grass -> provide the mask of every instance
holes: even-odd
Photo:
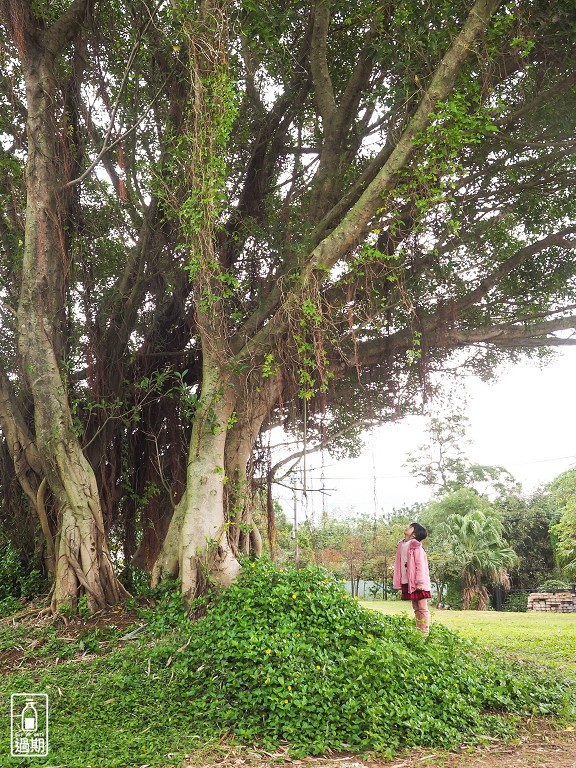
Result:
[[[572,676],[576,679],[576,613],[540,613],[536,612],[518,613],[487,611],[447,611],[431,608],[431,622],[439,622],[467,639],[478,643],[497,653],[503,653],[506,657],[519,662],[540,665],[548,672],[552,670]],[[405,612],[413,616],[411,608],[401,601],[363,601],[366,607],[378,610],[387,615],[399,615]]]

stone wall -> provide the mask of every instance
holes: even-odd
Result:
[[[527,611],[533,611],[560,612],[576,612],[576,594],[570,591],[531,593],[528,597],[528,602]]]

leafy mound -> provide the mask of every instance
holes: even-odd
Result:
[[[544,681],[516,669],[438,625],[434,625],[427,641],[415,630],[412,618],[389,617],[364,609],[320,568],[278,570],[265,560],[248,564],[238,582],[216,598],[205,617],[195,623],[189,642],[174,661],[177,682],[196,728],[228,733],[241,743],[262,743],[270,747],[285,741],[303,754],[319,754],[331,749],[365,749],[391,753],[399,747],[414,745],[448,746],[486,734],[501,735],[510,731],[512,721],[503,714],[556,713],[562,709],[566,695],[559,682]]]

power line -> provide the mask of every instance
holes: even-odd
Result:
[[[410,474],[400,474],[402,475],[383,476],[379,475],[359,476],[358,475],[350,477],[342,476],[333,477],[325,476],[324,479],[329,480],[361,480],[384,479],[406,479],[414,476]],[[510,463],[509,466],[526,466],[570,459],[576,460],[576,455],[569,455],[567,456],[557,457],[521,462]],[[320,468],[310,468],[308,471],[308,477],[319,480],[318,476],[312,474]],[[335,467],[340,466],[336,463],[325,465],[325,467]]]
[[[536,464],[556,461],[568,459],[576,459],[576,456],[572,455],[568,456],[559,457],[544,459],[528,461],[529,462],[515,463],[511,464],[511,466],[523,466],[532,464]]]
[[[381,476],[369,475],[371,476],[357,476],[347,477],[339,476],[335,477],[325,476],[323,480],[353,480],[357,481],[362,480],[387,479],[396,479],[409,478],[413,476],[409,475]],[[321,480],[322,478],[316,475],[311,475],[308,472],[308,479],[312,479]]]

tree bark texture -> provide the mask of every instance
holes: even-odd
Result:
[[[19,351],[34,403],[35,442],[45,475],[58,509],[58,530],[56,538],[56,570],[52,606],[55,611],[67,603],[74,608],[80,595],[85,594],[89,610],[94,611],[116,602],[125,592],[114,574],[104,531],[97,486],[93,470],[83,454],[75,434],[62,364],[65,356],[65,291],[69,267],[64,228],[66,201],[62,190],[64,163],[61,149],[65,128],[58,113],[58,98],[55,71],[60,54],[78,32],[90,4],[76,1],[51,28],[43,29],[26,3],[7,3],[14,22],[12,30],[22,63],[26,86],[27,114],[26,220],[21,289],[17,321]]]
[[[225,586],[231,584],[241,569],[228,541],[227,532],[228,525],[224,515],[225,447],[228,424],[234,409],[236,398],[234,383],[222,370],[217,361],[205,354],[203,370],[202,393],[195,416],[188,460],[186,491],[175,509],[160,555],[153,570],[153,584],[157,584],[165,574],[179,575],[182,591],[188,601],[200,594],[209,582]]]
[[[225,150],[233,107],[228,89],[230,82],[227,57],[228,29],[227,4],[218,0],[203,0],[199,7],[197,18],[183,17],[184,27],[188,39],[190,59],[190,95],[191,107],[186,128],[186,137],[190,150],[184,169],[190,196],[179,212],[194,275],[194,291],[197,324],[202,347],[202,379],[199,399],[195,414],[189,451],[186,489],[174,512],[163,547],[153,571],[153,583],[157,583],[164,573],[178,574],[183,594],[189,602],[205,588],[207,581],[226,586],[234,580],[240,567],[228,540],[228,525],[224,509],[225,457],[226,438],[237,398],[236,377],[232,371],[228,329],[223,309],[225,276],[216,248],[220,197],[225,186],[225,175],[220,156]]]
[[[225,449],[225,461],[226,477],[225,498],[226,516],[230,524],[228,536],[233,552],[260,556],[263,548],[262,538],[252,516],[254,493],[251,474],[248,469],[263,422],[268,417],[279,397],[283,380],[278,376],[272,376],[263,379],[258,376],[247,377],[239,389],[234,421],[228,432]]]

